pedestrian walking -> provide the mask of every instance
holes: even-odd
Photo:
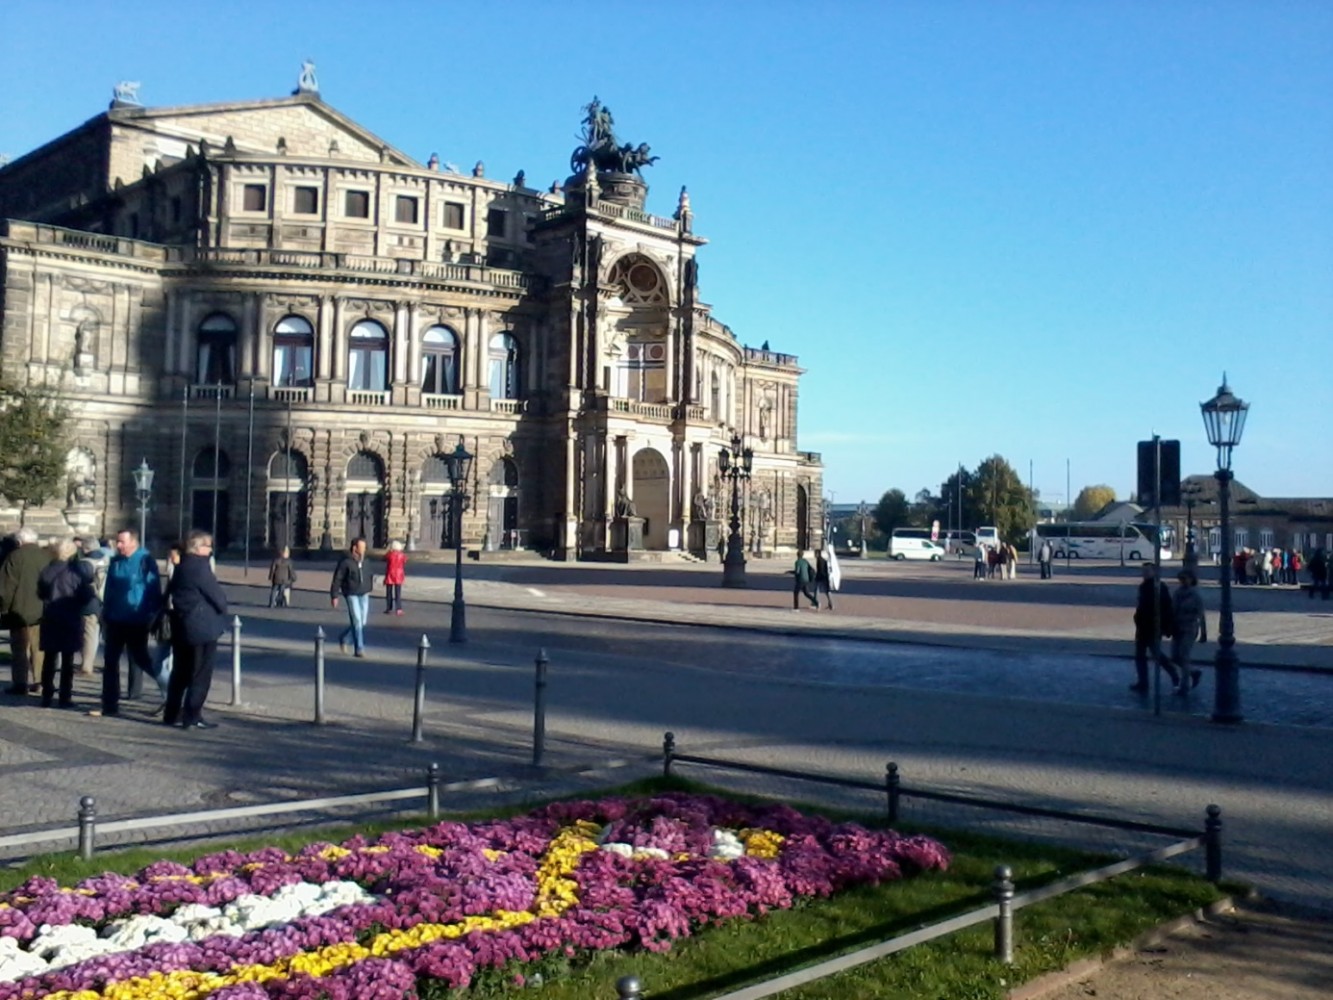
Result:
[[[822,590],[826,598],[828,610],[833,610],[833,604],[831,595],[833,591],[829,555],[825,549],[819,549],[816,553],[814,580],[816,606],[818,605],[819,595]]]
[[[339,636],[339,648],[345,653],[348,639],[352,640],[355,657],[364,657],[364,631],[368,615],[369,595],[373,586],[373,578],[365,566],[366,540],[359,536],[351,544],[348,551],[340,559],[334,571],[331,584],[331,604],[336,609],[341,598],[345,601],[350,624]]]
[[[385,569],[384,578],[386,603],[384,613],[389,614],[403,615],[402,596],[402,588],[405,581],[405,570],[407,558],[402,541],[393,540],[385,556]]]
[[[1135,628],[1134,658],[1136,671],[1136,682],[1130,685],[1131,690],[1141,693],[1148,692],[1148,662],[1149,656],[1169,674],[1173,684],[1179,684],[1179,679],[1174,664],[1163,656],[1161,650],[1161,638],[1173,634],[1173,611],[1171,597],[1166,584],[1157,580],[1154,563],[1144,563],[1143,578],[1138,588],[1136,606],[1133,619]]]
[[[52,547],[53,560],[41,572],[38,582],[38,593],[43,603],[42,624],[40,642],[44,658],[41,676],[41,704],[51,708],[56,696],[55,674],[59,668],[59,707],[71,708],[76,654],[80,653],[83,642],[83,612],[88,603],[97,600],[93,591],[93,573],[91,565],[79,558],[79,549],[73,540],[66,539]]]
[[[50,552],[37,544],[37,534],[31,527],[23,526],[14,533],[14,543],[0,568],[0,623],[9,629],[11,654],[11,682],[5,693],[13,695],[25,695],[39,691],[38,679],[44,666],[39,637],[43,605],[37,589],[40,575],[51,561]]]
[[[175,663],[171,672],[164,712],[164,722],[169,725],[180,724],[182,728],[200,730],[215,728],[217,724],[204,719],[202,712],[210,689],[219,636],[226,630],[228,606],[226,596],[214,573],[211,562],[213,538],[207,531],[192,531],[188,538],[178,566],[174,569],[168,590]]]
[[[110,559],[103,596],[104,659],[102,683],[101,708],[88,714],[95,716],[118,716],[121,696],[120,664],[122,653],[126,654],[130,669],[140,668],[164,690],[166,685],[154,673],[154,663],[148,647],[150,631],[162,608],[162,588],[156,563],[148,551],[140,546],[137,532],[127,528],[117,533],[115,545],[117,554]]]
[[[1206,621],[1202,599],[1197,589],[1197,579],[1191,570],[1182,570],[1177,576],[1179,583],[1172,600],[1173,624],[1171,635],[1171,659],[1177,669],[1179,680],[1176,694],[1185,695],[1199,684],[1203,672],[1192,667],[1192,651],[1196,642],[1207,642]]]
[[[1049,540],[1043,540],[1038,552],[1038,559],[1040,574],[1040,579],[1044,580],[1052,578],[1052,563],[1053,551]]]
[[[819,603],[813,587],[814,570],[806,557],[806,552],[802,549],[798,554],[792,570],[794,576],[793,589],[793,611],[800,611],[800,599],[803,594],[808,599],[815,610],[819,610]]]
[[[271,564],[269,572],[270,591],[268,607],[289,607],[291,603],[291,591],[297,579],[297,575],[291,557],[290,547],[284,546]]]

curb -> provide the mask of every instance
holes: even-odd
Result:
[[[1140,935],[1127,945],[1117,947],[1104,956],[1081,959],[1057,971],[1044,974],[1005,993],[1006,1000],[1037,1000],[1049,993],[1096,973],[1111,963],[1125,959],[1144,949],[1152,946],[1192,925],[1222,914],[1235,912],[1238,908],[1237,897],[1229,895],[1207,906],[1165,922]],[[1257,894],[1251,893],[1245,899],[1258,899]]]

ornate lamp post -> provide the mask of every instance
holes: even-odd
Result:
[[[1213,398],[1200,405],[1209,443],[1217,449],[1218,467],[1215,473],[1219,488],[1218,494],[1222,543],[1220,563],[1221,604],[1219,619],[1218,647],[1215,656],[1215,699],[1212,721],[1222,723],[1238,723],[1242,721],[1239,681],[1239,663],[1234,651],[1235,639],[1231,595],[1231,532],[1229,514],[1232,451],[1240,442],[1249,406],[1233,394],[1227,385],[1224,373],[1222,384]]]
[[[468,499],[466,491],[474,456],[468,453],[461,438],[453,452],[444,457],[451,485],[452,513],[456,557],[454,591],[451,612],[450,643],[466,643],[465,608],[462,575],[463,544],[462,539],[462,515]]]
[[[741,518],[739,498],[740,482],[750,478],[753,466],[753,449],[744,446],[740,435],[733,433],[730,448],[724,447],[719,452],[719,471],[723,479],[731,481],[731,495],[729,531],[723,567],[722,587],[743,588],[747,586],[745,570],[744,542],[741,532]]]
[[[139,465],[133,472],[137,500],[139,504],[140,522],[140,543],[147,549],[146,527],[149,502],[151,498],[153,481],[155,473],[148,465],[144,457]]]

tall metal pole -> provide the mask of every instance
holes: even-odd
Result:
[[[249,385],[247,455],[246,505],[244,551],[244,566],[243,575],[248,576],[250,557],[252,522],[252,511],[254,456],[254,406],[255,402],[254,381],[252,378]]]
[[[1067,457],[1066,464],[1066,522],[1067,526],[1065,548],[1066,565],[1067,571],[1070,564],[1072,547],[1070,543],[1072,536],[1073,508],[1073,500],[1071,489],[1070,461]]]
[[[185,524],[187,440],[187,431],[189,415],[189,408],[190,388],[188,384],[183,387],[182,400],[182,411],[180,445],[179,485],[178,506],[178,524],[177,541],[183,540],[185,533]]]
[[[211,530],[215,551],[219,545],[217,536],[218,522],[220,463],[220,436],[222,384],[220,380],[216,383],[215,406],[214,468],[212,495],[212,511]]]
[[[1160,648],[1162,629],[1161,615],[1163,610],[1160,600],[1161,548],[1157,543],[1154,547],[1153,574],[1153,623],[1154,685],[1155,715],[1161,715],[1161,697],[1162,653]],[[1153,434],[1154,458],[1152,507],[1157,539],[1160,538],[1161,440],[1159,435]],[[1121,557],[1123,566],[1124,552],[1124,522],[1121,526]],[[1188,690],[1189,678],[1187,671],[1183,679],[1186,686],[1183,690]]]
[[[1239,663],[1234,651],[1235,641],[1231,586],[1232,545],[1229,510],[1231,473],[1230,468],[1219,468],[1215,474],[1219,487],[1220,527],[1222,539],[1219,567],[1219,577],[1221,589],[1218,646],[1215,656],[1215,699],[1212,721],[1222,723],[1238,723],[1243,721],[1239,687]]]
[[[291,458],[292,454],[293,416],[292,393],[289,391],[287,401],[287,415],[285,446],[284,496],[285,494],[284,535],[282,545],[291,546],[293,538],[292,507],[292,495],[291,484],[293,463]]]
[[[453,600],[451,610],[450,643],[465,643],[467,639],[466,634],[466,615],[463,591],[462,570],[463,547],[462,542],[462,508],[464,493],[464,484],[455,482],[453,488],[452,518],[455,531],[455,575]]]

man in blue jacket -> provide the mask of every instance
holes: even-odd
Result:
[[[116,536],[116,555],[109,560],[103,596],[104,662],[102,685],[101,711],[91,715],[118,716],[121,693],[120,661],[122,652],[128,654],[131,671],[136,667],[154,677],[154,664],[149,649],[150,630],[162,608],[162,590],[157,566],[149,551],[140,547],[137,533],[131,529],[122,529]]]

